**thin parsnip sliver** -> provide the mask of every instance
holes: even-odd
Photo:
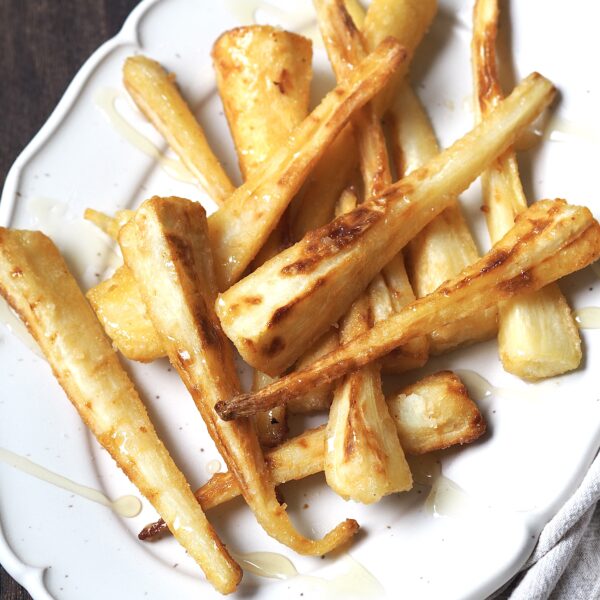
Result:
[[[390,396],[386,400],[404,451],[408,454],[417,455],[473,442],[485,433],[486,425],[483,417],[459,378],[450,371],[443,371],[426,377]],[[265,461],[276,484],[304,478],[323,470],[325,457],[325,425],[303,433],[266,452]],[[241,492],[233,476],[228,472],[214,475],[204,486],[196,491],[196,497],[205,511],[239,496]],[[157,535],[169,531],[160,519],[146,527],[139,534],[140,539],[150,539]]]
[[[228,553],[204,515],[183,475],[178,469],[157,435],[140,398],[94,314],[67,268],[63,259],[51,240],[40,232],[16,231],[0,228],[0,292],[19,315],[39,344],[60,384],[88,427],[125,473],[162,516],[177,539],[202,568],[210,582],[222,593],[234,592],[241,577],[241,570]]]
[[[318,541],[306,538],[295,530],[285,510],[276,499],[274,485],[266,468],[257,435],[251,419],[228,424],[220,420],[213,408],[217,402],[238,392],[239,386],[231,345],[224,335],[212,307],[217,292],[204,209],[197,203],[179,198],[154,198],[142,204],[135,216],[121,231],[119,240],[126,263],[134,275],[151,319],[162,340],[171,363],[177,370],[196,405],[218,450],[240,485],[244,498],[267,533],[300,553],[318,555],[326,553],[350,539],[359,527],[353,519],[343,522]]]
[[[525,297],[517,298],[499,307],[499,321],[498,342],[500,358],[506,370],[523,378],[532,380],[555,376],[577,368],[582,360],[581,342],[578,329],[569,306],[558,285],[553,284]],[[473,79],[475,90],[475,111],[479,118],[488,114],[503,97],[497,71],[495,47],[498,21],[498,11],[497,0],[478,0],[475,4],[472,46]],[[493,244],[511,227],[516,216],[528,206],[520,179],[516,156],[512,150],[508,150],[483,172],[481,179],[486,220]]]
[[[216,409],[223,418],[231,419],[268,409],[317,385],[325,384],[380,358],[412,337],[425,334],[456,320],[467,317],[477,311],[517,295],[534,291],[570,273],[585,267],[600,256],[600,226],[587,208],[568,205],[563,200],[545,201],[537,203],[519,216],[514,227],[483,257],[433,293],[410,304],[396,315],[373,326],[370,331],[319,360],[307,369],[290,374],[255,394],[242,395],[217,405]]]
[[[405,50],[395,40],[386,40],[356,68],[352,75],[327,95],[318,106],[292,133],[289,144],[277,151],[265,165],[263,170],[237,190],[228,200],[226,204],[209,218],[209,231],[219,289],[225,290],[240,277],[274,228],[294,195],[299,189],[312,168],[352,115],[381,89],[405,57]]]
[[[328,327],[339,318],[379,271],[426,225],[450,204],[454,196],[463,191],[492,160],[508,147],[524,126],[531,122],[554,97],[554,86],[538,73],[527,78],[478,126],[451,147],[376,198],[361,205],[347,215],[342,215],[325,227],[309,233],[298,243],[280,254],[219,296],[216,309],[223,328],[246,362],[272,376],[280,374]]]
[[[168,74],[158,62],[141,55],[129,57],[125,62],[123,72],[124,85],[139,108],[163,136],[201,186],[217,204],[222,204],[236,189],[209,145],[202,128],[181,95],[174,81],[174,76]]]

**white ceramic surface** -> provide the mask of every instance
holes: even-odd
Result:
[[[502,371],[493,341],[434,360],[424,371],[457,367],[479,372],[505,391],[481,400],[490,431],[478,444],[442,455],[443,473],[463,490],[436,517],[423,504],[428,491],[424,486],[369,507],[343,502],[327,489],[320,475],[284,487],[284,495],[301,530],[321,535],[342,517],[356,517],[363,529],[347,555],[323,559],[301,558],[267,538],[240,500],[210,515],[227,544],[239,551],[269,550],[289,556],[303,576],[281,582],[246,575],[236,598],[331,597],[483,598],[507,580],[530,554],[540,530],[578,484],[600,444],[600,398],[599,385],[600,330],[584,330],[585,362],[580,371],[539,386],[528,386]],[[111,243],[80,218],[86,206],[106,211],[134,206],[151,194],[179,194],[208,203],[202,191],[174,179],[113,129],[94,101],[101,89],[120,90],[119,110],[160,147],[162,141],[125,98],[120,82],[121,64],[133,52],[145,52],[173,70],[231,176],[239,181],[234,153],[215,88],[209,53],[212,43],[222,30],[256,19],[315,34],[309,0],[260,3],[253,0],[146,0],[132,13],[118,36],[101,47],[81,69],[45,126],[17,160],[6,181],[0,206],[0,224],[23,228],[42,228],[58,242],[84,288],[95,282],[116,259]],[[113,598],[218,598],[198,569],[172,539],[149,545],[136,540],[136,532],[156,515],[145,500],[142,515],[126,521],[104,508],[0,464],[0,562],[37,600],[51,597],[62,600]],[[553,139],[522,156],[523,176],[530,199],[558,196],[589,205],[599,217],[596,171],[600,125],[597,115],[600,92],[600,75],[591,66],[600,49],[596,26],[599,9],[590,1],[533,0],[510,3],[510,14],[502,16],[503,31],[510,34],[517,78],[537,69],[555,81],[561,90]],[[0,341],[0,444],[80,483],[103,489],[112,498],[137,492],[84,427],[43,360],[1,326]],[[429,109],[442,145],[447,145],[471,127],[469,54],[471,1],[441,0],[440,13],[413,67],[415,85]],[[156,427],[192,484],[199,485],[209,478],[208,463],[219,457],[183,387],[164,360],[150,365],[127,365],[145,398]],[[574,307],[600,306],[600,280],[591,268],[567,279],[562,285]],[[475,184],[462,198],[483,250],[488,244],[480,213],[479,189]],[[333,81],[321,44],[315,46],[315,100]]]

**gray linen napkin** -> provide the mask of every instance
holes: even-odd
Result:
[[[524,566],[519,575],[492,597],[501,600],[600,600],[600,503],[600,453],[592,464],[581,485],[550,522],[544,528],[534,551]]]

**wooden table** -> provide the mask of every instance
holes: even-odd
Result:
[[[0,0],[0,80],[3,86],[0,95],[0,138],[2,146],[0,153],[0,180],[4,182],[7,172],[19,153],[43,124],[81,65],[101,43],[115,35],[138,0],[74,0],[67,2],[52,0]],[[0,567],[0,600],[29,600],[31,596]]]

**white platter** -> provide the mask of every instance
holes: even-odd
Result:
[[[323,560],[298,557],[265,536],[240,500],[212,513],[212,519],[227,544],[241,551],[269,550],[290,557],[302,576],[280,582],[247,575],[235,598],[332,597],[484,598],[510,578],[530,554],[540,530],[577,486],[600,445],[600,375],[593,367],[600,360],[600,330],[584,330],[585,363],[579,371],[538,386],[528,386],[502,371],[493,342],[444,356],[427,366],[426,373],[443,367],[476,370],[505,391],[486,397],[481,403],[490,431],[478,444],[442,455],[443,473],[461,488],[460,502],[434,515],[424,505],[427,489],[417,486],[414,491],[368,507],[343,502],[326,488],[320,475],[286,486],[283,493],[301,529],[320,536],[342,517],[356,517],[363,531],[347,553]],[[208,202],[202,191],[174,179],[111,126],[94,100],[102,90],[119,90],[118,108],[138,129],[160,146],[160,139],[126,101],[119,77],[124,58],[134,52],[146,52],[175,73],[230,174],[238,179],[233,149],[215,89],[209,51],[220,32],[253,18],[313,34],[310,2],[175,0],[146,0],[134,10],[118,36],[100,48],[82,68],[45,126],[17,160],[6,181],[0,206],[0,225],[22,228],[42,228],[56,240],[84,288],[94,283],[115,258],[110,242],[80,219],[85,206],[105,210],[132,207],[151,194],[177,194]],[[88,502],[0,463],[0,563],[37,599],[52,597],[61,600],[113,598],[146,599],[218,597],[183,550],[172,539],[146,545],[135,538],[139,529],[156,516],[146,501],[141,515],[125,521],[99,505]],[[594,3],[579,0],[566,5],[558,0],[512,3],[502,25],[511,35],[515,74],[519,78],[536,69],[552,79],[562,90],[552,140],[522,156],[523,174],[529,198],[564,197],[589,206],[598,218],[597,151],[600,135],[597,108],[600,97],[600,74],[587,67],[600,52],[600,43],[595,28],[599,11]],[[78,482],[103,489],[111,498],[137,492],[85,429],[42,359],[2,327],[0,331],[0,444]],[[439,15],[415,63],[415,86],[428,107],[442,145],[447,145],[471,127],[469,54],[471,1],[442,0]],[[219,457],[182,385],[163,361],[148,365],[128,365],[163,439],[193,486],[208,480],[207,463]],[[590,268],[564,281],[563,288],[574,307],[600,306],[600,281]],[[479,212],[479,188],[475,185],[462,196],[482,249],[488,247]],[[315,99],[333,82],[322,46],[315,45]]]

